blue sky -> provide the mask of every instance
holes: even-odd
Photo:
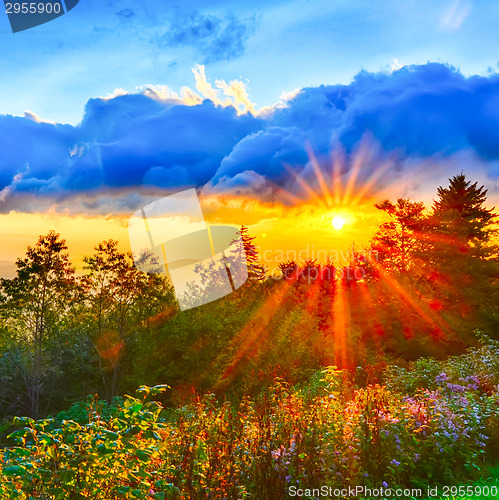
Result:
[[[459,172],[487,187],[490,205],[499,206],[499,5],[496,1],[430,0],[312,0],[232,2],[209,0],[176,3],[156,0],[81,0],[72,11],[44,25],[13,34],[6,15],[0,15],[0,276],[3,261],[14,261],[39,234],[55,228],[73,242],[79,261],[100,240],[111,237],[126,242],[126,219],[138,209],[156,198],[196,186],[211,222],[249,225],[265,248],[282,248],[297,243],[296,232],[329,248],[368,240],[376,229],[374,201],[405,196],[431,204],[437,187]],[[342,206],[327,207],[309,192],[322,193],[321,174],[337,197],[342,192],[349,228],[336,235],[324,221]],[[333,182],[333,161],[340,184]],[[364,204],[354,207],[354,200],[363,199]]]
[[[12,35],[6,16],[0,16],[0,68],[0,214],[54,210],[73,213],[107,215],[132,213],[152,196],[195,186],[208,195],[242,195],[267,203],[284,202],[276,195],[280,188],[301,196],[300,182],[316,183],[310,149],[318,156],[323,170],[329,170],[328,156],[338,153],[346,157],[341,175],[347,180],[361,144],[370,143],[370,160],[363,162],[360,178],[366,180],[388,161],[391,166],[387,177],[398,182],[396,195],[430,200],[437,186],[461,170],[487,186],[493,200],[499,200],[499,36],[499,3],[467,0],[425,1],[312,1],[227,3],[222,1],[178,3],[129,0],[82,0],[71,12],[42,26]],[[386,177],[372,184],[372,194],[385,189]]]
[[[487,73],[499,69],[499,38],[496,33],[499,22],[499,4],[494,1],[449,0],[445,1],[407,1],[296,0],[289,2],[255,1],[249,2],[195,1],[174,3],[155,0],[81,0],[78,6],[66,15],[39,27],[15,34],[11,34],[6,15],[0,16],[0,65],[2,77],[0,81],[0,113],[21,116],[28,109],[45,119],[75,124],[81,121],[85,103],[90,97],[106,96],[119,87],[129,92],[148,84],[165,85],[178,92],[183,85],[194,86],[191,69],[196,64],[203,64],[210,81],[240,79],[246,83],[251,99],[259,107],[274,104],[283,93],[299,88],[324,84],[349,83],[361,69],[373,72],[388,71],[392,66],[440,62],[453,65],[466,75]]]

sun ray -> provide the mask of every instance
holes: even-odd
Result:
[[[361,169],[367,155],[367,148],[366,144],[362,144],[358,152],[354,153],[354,158],[352,166],[348,180],[344,190],[342,202],[344,204],[348,204],[354,188],[358,177],[360,173]]]
[[[358,191],[354,198],[353,196],[351,203],[356,206],[372,189],[379,180],[386,174],[389,169],[393,167],[393,164],[389,159],[375,169],[374,169],[370,177],[366,181],[362,187]]]
[[[335,362],[339,368],[345,368],[348,366],[347,347],[347,341],[348,333],[350,330],[350,312],[349,303],[345,297],[345,290],[343,286],[338,286],[334,295],[333,304],[333,336],[334,342]]]
[[[339,152],[334,151],[331,153],[332,175],[332,189],[334,200],[335,205],[339,205],[342,197],[341,173],[343,165],[342,166],[343,161],[341,157]]]
[[[284,288],[282,293],[271,295],[266,299],[248,321],[233,338],[227,347],[228,352],[235,351],[229,364],[225,366],[222,375],[215,385],[215,389],[219,389],[229,382],[235,371],[238,366],[243,360],[254,348],[263,343],[267,335],[267,327],[272,319],[274,313],[281,305],[286,297],[286,290],[292,285],[289,283],[284,283]],[[206,372],[208,373],[219,368],[220,363],[223,363],[223,356],[214,360],[207,369]]]
[[[379,273],[383,281],[391,290],[391,291],[396,293],[399,298],[401,298],[419,314],[421,318],[425,320],[431,327],[436,327],[441,331],[449,334],[450,328],[444,321],[434,314],[427,310],[421,305],[407,292],[399,281],[391,274],[387,271],[374,259],[368,257],[370,263]]]
[[[285,167],[289,174],[293,176],[294,180],[298,182],[299,184],[310,197],[307,201],[313,200],[318,202],[327,208],[327,204],[324,199],[321,198],[312,188],[301,176],[301,174],[297,174],[293,168],[289,164],[283,163],[284,168]]]
[[[322,194],[326,201],[326,203],[330,208],[333,204],[333,202],[331,194],[328,189],[326,181],[324,177],[317,158],[311,147],[308,142],[306,145],[306,150],[315,175],[319,184]]]

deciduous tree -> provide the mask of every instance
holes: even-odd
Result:
[[[20,342],[25,356],[16,357],[24,378],[30,405],[30,413],[36,418],[40,411],[40,398],[42,393],[44,376],[50,368],[50,361],[46,346],[51,336],[56,335],[76,296],[75,268],[70,264],[66,242],[54,231],[50,231],[46,236],[40,236],[36,244],[28,247],[26,257],[16,261],[17,275],[14,279],[1,279],[1,312],[7,328],[13,339]]]
[[[421,248],[422,242],[420,234],[424,218],[424,214],[425,208],[423,202],[412,202],[408,199],[404,198],[398,198],[395,204],[388,200],[386,200],[374,206],[389,215],[390,220],[382,224],[373,239],[372,250],[377,253],[379,262],[386,268],[391,271],[406,272],[414,263],[412,257],[415,252]]]
[[[172,289],[161,275],[143,273],[135,267],[130,253],[119,252],[117,241],[109,240],[96,245],[94,255],[84,258],[86,275],[82,279],[88,305],[88,312],[92,330],[92,338],[99,355],[99,364],[106,397],[109,401],[118,394],[121,372],[122,359],[126,348],[129,348],[135,333],[146,325],[148,317],[155,314],[170,301],[173,294]]]

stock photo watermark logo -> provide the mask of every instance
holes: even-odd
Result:
[[[48,0],[26,1],[15,1],[4,0],[5,12],[8,16],[12,31],[14,33],[26,30],[35,27],[53,20],[63,15],[73,9],[79,2],[79,0]]]
[[[129,235],[135,266],[144,273],[169,273],[181,311],[186,310],[208,303],[231,293],[244,284],[248,277],[247,262],[242,237],[236,228],[228,226],[209,226],[205,221],[197,194],[195,189],[189,189],[163,198],[145,206],[130,217],[128,224]]]

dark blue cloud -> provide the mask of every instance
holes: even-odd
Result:
[[[116,14],[120,19],[127,20],[135,16],[135,14],[134,10],[129,8],[124,8],[126,9],[122,9],[116,12]]]
[[[466,78],[453,68],[442,64],[429,63],[425,65],[405,67],[391,74],[359,73],[349,86],[325,86],[303,89],[289,104],[288,108],[276,112],[272,118],[273,122],[282,126],[299,125],[309,131],[319,147],[326,147],[331,134],[350,151],[367,131],[382,144],[385,150],[399,149],[406,154],[423,156],[439,153],[449,154],[468,147],[474,149],[486,159],[499,159],[499,144],[497,132],[499,125],[499,75]]]
[[[15,117],[2,115],[0,119],[0,189],[4,188],[12,183],[15,177],[23,176],[29,179],[35,179],[41,182],[49,182],[57,172],[62,170],[66,156],[65,152],[75,140],[76,134],[72,126],[54,125],[46,123],[38,123],[28,118]]]
[[[307,156],[304,146],[305,137],[303,131],[296,127],[281,128],[277,127],[269,127],[265,130],[261,130],[254,134],[247,136],[236,145],[229,155],[224,158],[213,179],[215,183],[223,177],[235,177],[239,172],[251,171],[264,176],[274,183],[282,183],[289,175],[290,167],[301,167],[307,163]]]
[[[240,56],[244,53],[246,41],[254,29],[255,19],[238,20],[233,14],[227,14],[224,19],[211,15],[202,15],[198,12],[187,14],[178,11],[174,21],[170,25],[167,31],[160,39],[160,45],[164,47],[179,46],[193,47],[204,59],[204,63],[217,61],[230,60]]]
[[[202,186],[212,179],[224,158],[230,154],[236,143],[262,128],[263,122],[250,114],[238,115],[235,108],[216,106],[209,99],[195,106],[155,100],[143,95],[124,95],[109,99],[90,99],[86,105],[84,118],[79,126],[38,123],[31,117],[0,116],[0,211],[4,212],[13,209],[23,209],[24,195],[34,194],[57,201],[66,200],[79,194],[147,186],[176,189],[181,186]]]
[[[305,144],[310,143],[316,154],[328,154],[339,144],[350,154],[366,134],[373,138],[382,154],[397,152],[398,169],[415,168],[427,157],[445,158],[465,150],[484,164],[490,164],[489,174],[497,177],[497,164],[491,163],[499,159],[499,75],[465,78],[455,69],[439,63],[404,68],[391,74],[359,73],[351,84],[305,88],[284,106],[278,106],[258,117],[249,114],[238,115],[234,108],[217,106],[208,100],[193,106],[184,105],[177,99],[161,100],[140,94],[88,100],[81,125],[73,126],[39,122],[33,114],[25,117],[0,116],[0,211],[33,209],[34,199],[68,203],[80,195],[101,193],[140,192],[143,187],[178,191],[182,187],[208,185],[213,192],[231,191],[245,193],[244,184],[255,184],[255,195],[274,192],[263,184],[289,187],[294,181],[287,164],[296,172],[310,173]],[[124,198],[119,206],[125,209],[128,203]]]
[[[189,179],[190,184],[203,185],[212,178],[224,157],[230,153],[236,143],[261,126],[258,120],[249,114],[238,117],[233,107],[218,107],[208,100],[197,106],[176,105],[166,106],[143,96],[124,96],[107,101],[95,100],[88,102],[86,116],[81,125],[80,130],[82,137],[91,139],[95,142],[91,149],[95,149],[100,159],[104,185],[112,187],[122,187],[142,184],[146,175],[151,168],[175,169],[177,179]],[[146,177],[147,184],[158,175],[158,169]],[[161,185],[165,185],[164,170]],[[80,156],[85,160],[86,152]],[[178,176],[179,168],[184,172]]]

